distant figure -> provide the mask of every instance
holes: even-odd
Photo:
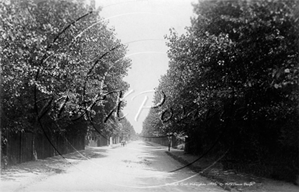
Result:
[[[124,140],[123,141],[122,139],[121,144],[123,147],[126,145],[126,141]]]

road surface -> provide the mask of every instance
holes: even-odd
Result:
[[[185,192],[187,191],[220,192],[224,190],[212,182],[187,168],[181,170],[173,173],[168,172],[183,166],[180,163],[173,159],[165,153],[166,147],[151,144],[141,141],[134,141],[124,147],[108,148],[95,147],[88,149],[93,151],[92,155],[88,159],[84,154],[78,161],[78,153],[74,159],[71,155],[66,158],[70,162],[74,161],[71,166],[62,167],[54,174],[48,175],[43,177],[37,176],[29,182],[25,184],[20,183],[16,183],[12,186],[14,182],[3,182],[4,185],[1,186],[1,191],[37,192],[78,192],[85,191],[83,192],[120,191],[149,191],[154,192],[158,191]]]

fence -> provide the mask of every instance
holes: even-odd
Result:
[[[169,145],[169,141],[168,137],[156,137],[158,138],[152,137],[154,138],[147,138],[144,140],[156,143],[164,146],[168,146]],[[173,148],[177,148],[178,145],[183,143],[185,142],[175,136],[172,136],[171,141],[171,147]]]
[[[33,160],[35,159],[35,151],[37,159],[42,159],[60,154],[64,154],[72,152],[76,150],[80,150],[84,149],[85,143],[85,134],[68,134],[70,135],[65,134],[53,133],[52,134],[46,133],[51,142],[50,143],[45,135],[41,133],[39,134],[35,134],[28,132],[23,132],[15,133],[11,132],[6,134],[7,141],[4,145],[2,142],[1,152],[1,156],[2,160],[1,166],[3,166],[6,160],[8,165],[11,165]],[[56,147],[57,151],[53,148]],[[52,143],[54,147],[50,144]]]

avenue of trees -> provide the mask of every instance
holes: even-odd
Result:
[[[222,154],[228,151],[224,160],[234,160],[237,164],[241,163],[251,171],[276,178],[293,180],[298,173],[299,159],[299,151],[298,72],[299,47],[298,0],[273,0],[269,1],[261,0],[256,1],[238,0],[225,1],[219,0],[203,0],[193,5],[195,16],[191,20],[191,26],[187,27],[184,35],[178,35],[172,28],[166,37],[168,46],[169,68],[166,74],[161,77],[159,86],[157,87],[154,101],[156,105],[161,99],[161,92],[165,92],[166,100],[160,108],[152,108],[144,123],[143,136],[152,136],[156,133],[163,135],[170,133],[187,135],[185,150],[190,153],[203,154],[215,155]]]
[[[122,95],[130,86],[122,80],[130,66],[130,60],[125,57],[127,47],[116,38],[113,29],[108,28],[106,21],[101,17],[101,10],[85,5],[82,0],[74,1],[63,1],[49,0],[45,1],[33,0],[22,0],[14,1],[1,1],[0,7],[1,79],[1,135],[2,157],[7,157],[9,161],[13,161],[13,155],[8,153],[17,141],[15,135],[20,136],[20,154],[31,151],[33,158],[39,157],[39,152],[48,151],[44,149],[36,150],[42,146],[40,138],[44,137],[54,150],[52,154],[61,154],[68,151],[63,148],[74,143],[75,149],[79,138],[82,142],[88,130],[95,130],[100,134],[107,136],[113,135],[118,128],[120,117],[117,112],[121,111],[125,104],[121,102]],[[127,120],[123,119],[127,131],[132,131]],[[22,148],[28,141],[30,146],[26,150]],[[78,148],[85,148],[82,143]],[[56,138],[62,138],[62,141]]]
[[[122,126],[121,125],[121,129],[119,133],[119,134],[123,139],[128,140],[130,139],[135,140],[137,139],[137,136],[133,126],[132,127],[131,123],[125,118],[120,121],[120,122]]]

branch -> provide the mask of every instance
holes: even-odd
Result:
[[[91,11],[82,16],[78,18],[69,24],[62,30],[57,35],[54,39],[52,43],[54,44],[55,42],[59,37],[61,35],[69,28],[73,25],[78,21],[89,15],[93,13],[93,11]],[[51,48],[51,47],[52,46],[48,47]]]
[[[84,86],[83,91],[84,89],[83,93],[83,97],[85,94],[86,86],[88,79],[89,76],[94,69],[97,64],[98,64],[100,60],[110,53],[112,51],[120,47],[122,45],[119,45],[115,47],[105,53],[98,58],[94,63],[88,72],[85,79]],[[107,73],[107,71],[105,75],[106,77]]]

